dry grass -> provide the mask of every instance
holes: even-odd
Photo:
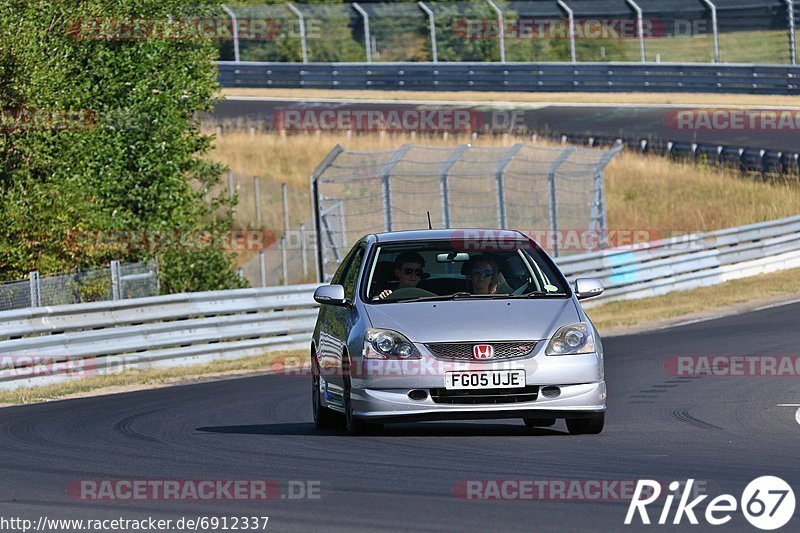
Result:
[[[632,152],[624,152],[612,160],[605,173],[609,229],[645,229],[668,233],[706,231],[795,215],[800,212],[800,188],[796,182],[763,182],[732,170],[724,170],[687,163],[673,162],[657,156],[645,156]],[[348,137],[344,134],[306,134],[282,136],[270,133],[249,134],[236,132],[222,134],[215,143],[214,159],[230,166],[240,176],[260,175],[266,182],[290,184],[290,211],[293,226],[309,217],[310,208],[308,194],[310,173],[337,143],[354,150],[383,150],[397,147],[408,142],[439,146],[452,145],[470,142],[479,146],[508,146],[523,139],[496,137],[480,137],[474,141],[469,136],[429,137],[402,135],[369,135]],[[265,228],[282,228],[282,209],[278,187],[264,185],[262,192],[262,208]],[[253,225],[252,177],[242,181],[237,219],[240,225]]]
[[[656,297],[606,303],[585,310],[601,333],[610,328],[640,324],[668,319],[770,297],[800,292],[800,269],[791,269],[743,279],[730,281],[719,285],[676,292]]]
[[[173,385],[217,377],[280,370],[286,362],[287,367],[298,360],[308,356],[304,353],[294,352],[272,352],[263,355],[233,360],[218,361],[208,364],[162,369],[140,370],[130,370],[114,374],[95,376],[42,386],[5,391],[0,391],[0,406],[34,403],[59,399],[114,393]]]
[[[484,102],[496,104],[511,103],[563,103],[586,104],[678,104],[744,107],[748,108],[770,106],[800,107],[800,96],[696,93],[559,93],[536,92],[515,93],[501,92],[474,92],[372,91],[329,90],[315,89],[266,89],[226,88],[220,93],[224,96],[249,96],[254,97],[324,99],[387,100],[407,100],[441,102]]]

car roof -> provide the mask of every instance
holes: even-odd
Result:
[[[521,232],[512,230],[467,228],[459,228],[457,229],[435,229],[415,230],[379,233],[375,234],[376,243],[390,243],[419,241],[450,240],[454,239],[461,240],[467,240],[472,239],[481,240],[490,239],[513,240],[528,240]]]

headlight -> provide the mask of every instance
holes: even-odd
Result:
[[[589,353],[595,352],[595,343],[591,329],[587,323],[577,323],[564,326],[558,329],[549,342],[545,351],[546,355],[567,355]]]
[[[371,359],[416,359],[421,358],[421,355],[411,342],[407,338],[401,334],[391,330],[370,328],[366,331],[362,356]]]

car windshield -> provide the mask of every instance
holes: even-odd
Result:
[[[379,303],[461,299],[562,298],[568,295],[566,282],[551,260],[533,244],[526,240],[503,241],[502,246],[471,246],[466,249],[450,241],[379,244],[365,272],[362,295],[369,303]]]

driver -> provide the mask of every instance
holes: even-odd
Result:
[[[467,275],[468,289],[471,294],[492,294],[496,293],[498,284],[498,265],[493,257],[486,255],[481,255],[471,259]]]
[[[423,275],[423,270],[425,262],[422,256],[418,252],[409,252],[400,253],[395,260],[395,264],[394,273],[399,281],[397,289],[408,288],[416,288]],[[372,299],[383,299],[392,294],[393,290],[387,289],[381,292]]]

